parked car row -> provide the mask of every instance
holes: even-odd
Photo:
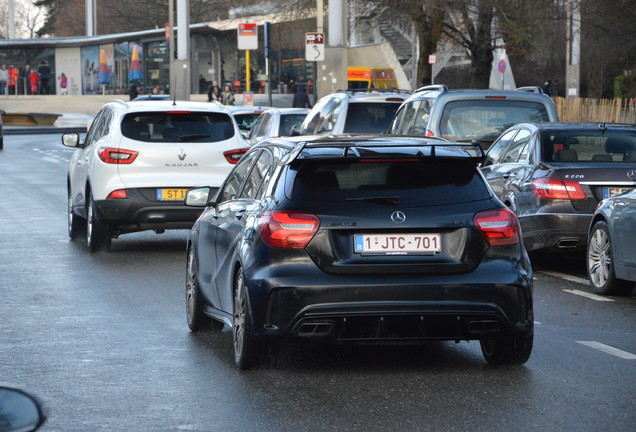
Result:
[[[89,251],[109,247],[111,239],[128,232],[188,228],[186,282],[186,316],[190,330],[232,328],[235,364],[243,370],[266,359],[268,349],[286,337],[336,342],[419,342],[429,340],[479,340],[485,360],[493,364],[524,364],[531,355],[533,334],[532,271],[527,251],[564,250],[586,251],[591,285],[603,294],[627,294],[636,280],[634,194],[636,183],[636,125],[559,123],[552,100],[534,88],[506,91],[449,90],[444,86],[427,86],[413,93],[342,91],[323,97],[311,110],[258,107],[250,108],[177,101],[111,102],[96,117],[83,143],[75,133],[63,136],[64,145],[78,148],[71,160],[68,179],[68,223],[71,240],[84,228]]]

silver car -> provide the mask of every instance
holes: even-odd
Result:
[[[284,137],[292,135],[292,130],[297,129],[305,118],[310,109],[304,108],[272,108],[263,112],[258,118],[252,127],[248,136],[248,142],[252,145],[266,138],[275,137]]]
[[[609,295],[629,295],[633,290],[636,279],[636,187],[630,192],[603,200],[596,211],[590,226],[587,250],[587,265],[588,275],[592,288],[600,294]],[[636,179],[636,170],[632,174]]]

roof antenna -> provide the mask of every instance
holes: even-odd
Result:
[[[176,106],[176,78],[175,76],[174,83],[174,87],[170,90],[174,93],[173,94],[174,97],[172,106]]]

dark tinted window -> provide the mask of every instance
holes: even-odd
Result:
[[[229,139],[234,136],[234,127],[231,119],[227,114],[221,113],[199,112],[142,112],[127,114],[122,121],[121,130],[124,136],[131,139],[148,142],[215,142]]]
[[[490,148],[487,153],[485,163],[482,165],[487,166],[501,163],[500,159],[502,154],[504,152],[513,136],[517,133],[516,129],[508,132],[501,136]]]
[[[377,197],[398,197],[400,206],[423,206],[440,205],[485,199],[489,197],[489,191],[474,166],[465,160],[443,160],[439,159],[413,162],[403,161],[362,162],[354,161],[308,161],[299,166],[293,188],[292,199],[301,201],[368,206],[386,205],[387,201]]]
[[[372,103],[369,102],[349,103],[347,114],[343,131],[346,133],[381,133],[386,132],[396,112],[400,106],[400,103],[378,102]]]
[[[291,130],[293,126],[300,127],[301,123],[302,123],[306,116],[305,114],[295,114],[291,115],[282,115],[280,120],[279,131],[279,136],[288,136],[291,134]]]
[[[255,112],[251,113],[246,113],[234,114],[234,117],[238,125],[239,129],[249,131],[252,127],[260,115],[260,112]]]
[[[596,129],[549,131],[541,132],[542,154],[542,160],[548,162],[636,162],[636,132],[632,131],[608,130],[604,131]]]
[[[254,160],[261,152],[255,151],[244,157],[240,161],[230,173],[217,199],[217,203],[221,203],[229,200],[233,200],[237,198],[240,191],[241,191],[241,187],[249,171],[249,169]]]
[[[441,120],[439,125],[442,136],[452,141],[469,141],[475,139],[483,139],[494,140],[506,129],[519,123],[528,122],[546,122],[550,120],[546,107],[542,103],[521,101],[493,99],[482,100],[451,101],[445,105]]]

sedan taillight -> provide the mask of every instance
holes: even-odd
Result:
[[[284,248],[304,248],[311,240],[319,228],[320,220],[316,215],[289,211],[274,210],[263,213],[259,218],[258,227],[260,235],[264,242],[271,247]]]
[[[518,221],[516,215],[510,210],[501,208],[484,211],[477,213],[474,217],[474,221],[476,226],[482,234],[490,246],[514,245],[520,242],[519,234],[520,234]]]
[[[131,164],[135,160],[138,155],[138,152],[129,150],[114,148],[103,147],[98,149],[98,153],[99,157],[103,162],[111,164]]]
[[[240,159],[249,149],[250,148],[241,148],[243,149],[230,150],[223,153],[227,161],[231,164],[236,164]]]
[[[575,181],[563,180],[551,178],[538,178],[532,182],[532,187],[535,197],[542,199],[565,199],[578,200],[587,199],[584,191],[579,183]]]

